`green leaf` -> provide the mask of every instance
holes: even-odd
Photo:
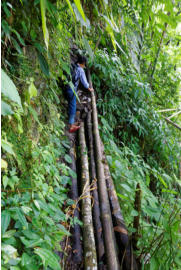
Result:
[[[38,201],[36,200],[34,200],[34,203],[38,210],[40,210],[41,209]]]
[[[60,264],[59,263],[56,257],[55,256],[50,250],[41,248],[36,248],[34,251],[35,254],[39,255],[42,260],[43,264],[45,267],[49,266],[54,270],[61,270]]]
[[[156,270],[160,267],[159,266],[157,263],[155,258],[153,258],[155,257],[151,258],[150,266],[150,270]]]
[[[53,212],[50,208],[47,203],[41,200],[37,200],[35,201],[39,204],[40,208],[47,212],[47,213],[52,214],[53,214]]]
[[[21,45],[25,46],[25,42],[24,41],[21,37],[19,33],[14,29],[12,29],[12,33],[13,31],[16,35],[18,39],[21,44]]]
[[[70,236],[70,232],[66,230],[64,226],[61,224],[56,225],[59,227],[60,231],[59,230],[60,234],[61,234]]]
[[[46,10],[46,0],[40,0],[41,17],[42,19],[42,26],[44,37],[45,44],[47,48],[48,51],[49,36],[48,30],[46,24],[46,18],[45,14]]]
[[[16,87],[13,82],[5,72],[1,69],[1,92],[12,101],[16,102],[22,109],[21,100],[19,94],[16,88]]]
[[[29,207],[27,206],[21,206],[22,211],[26,214],[27,214],[31,211],[33,210]]]
[[[18,219],[22,225],[23,227],[23,229],[27,229],[28,228],[28,224],[26,219],[21,209],[20,208],[16,208],[15,210],[18,217]]]
[[[103,15],[102,15],[104,18],[106,22],[110,27],[111,29],[117,32],[119,32],[119,29],[113,19],[113,18],[112,16],[110,20],[107,16]]]
[[[11,37],[11,39],[15,49],[16,49],[19,54],[22,54],[22,50],[15,38]]]
[[[169,193],[177,195],[179,193],[173,190],[166,189],[162,189],[162,193],[163,192]]]
[[[74,18],[75,19],[76,19],[75,14],[71,5],[70,1],[68,0],[66,0],[67,3],[72,14]]]
[[[11,265],[10,270],[22,270],[17,266],[12,266]]]
[[[91,48],[87,39],[83,37],[83,42],[84,40],[85,47],[88,53],[92,60],[93,60],[94,54]]]
[[[81,4],[80,0],[74,0],[76,6],[82,17],[85,22],[86,22],[86,18]]]
[[[2,238],[10,238],[15,234],[16,230],[10,230],[6,232],[2,235]]]
[[[133,209],[134,210],[132,210],[130,215],[133,216],[138,216],[138,212],[137,211]]]
[[[150,182],[150,178],[149,174],[146,174],[146,185],[149,186]]]
[[[21,265],[23,266],[27,266],[27,269],[32,269],[34,268],[30,268],[32,267],[31,264],[33,264],[33,260],[32,257],[30,257],[27,253],[23,253],[21,261]],[[37,269],[36,267],[35,269]]]
[[[111,27],[109,26],[111,25],[107,25],[106,28],[107,31],[111,38],[112,43],[115,51],[117,50],[116,47],[116,41],[114,35],[114,33]]]
[[[119,193],[117,193],[117,195],[120,199],[124,199],[128,200],[128,197]]]
[[[30,112],[34,118],[36,122],[40,125],[41,128],[42,126],[42,125],[39,120],[38,117],[38,115],[36,111],[29,105],[28,108]]]
[[[65,185],[70,184],[71,184],[71,178],[67,176],[63,175],[62,177],[61,175],[61,184]]]
[[[38,239],[32,240],[28,240],[24,237],[20,237],[21,240],[24,245],[28,248],[33,248],[40,245],[40,244],[44,242],[44,240],[40,238]]]
[[[30,100],[32,97],[36,97],[37,95],[37,90],[32,80],[29,86],[28,91],[30,96]]]
[[[9,211],[5,210],[1,213],[1,227],[2,235],[5,233],[10,223],[11,218],[10,215]]]
[[[126,184],[121,184],[121,185],[126,191],[131,192],[132,192],[132,189],[130,188],[131,187]]]
[[[55,224],[52,218],[45,216],[44,215],[44,220],[47,224],[51,226],[55,225]]]
[[[23,253],[21,263],[22,266],[25,266],[31,263],[32,262],[32,258],[26,253]]]
[[[8,165],[8,163],[3,159],[1,159],[1,169],[7,169]]]
[[[8,184],[9,178],[6,176],[8,175],[4,175],[2,179],[3,184],[4,188],[5,190]]]
[[[67,162],[71,164],[72,162],[72,161],[71,157],[67,154],[66,153],[65,157],[64,157]]]
[[[6,174],[3,178],[3,183],[4,187],[9,186],[13,189],[14,189],[14,185],[18,183],[20,179],[15,175],[14,175],[10,177],[6,177]]]
[[[167,184],[166,183],[161,176],[162,175],[158,175],[158,178],[162,184],[163,184],[166,189],[168,188]]]
[[[3,138],[1,141],[1,147],[2,147],[4,151],[8,152],[10,154],[15,155],[15,154],[12,147],[13,147],[13,145],[7,141],[6,142]]]
[[[14,113],[11,108],[11,106],[7,104],[7,103],[2,100],[1,101],[1,115],[6,116],[6,115],[10,115]]]
[[[73,81],[69,81],[69,84],[71,88],[79,103],[81,104],[80,100],[77,94],[77,93],[74,88],[75,87],[73,83],[71,82]]]
[[[1,265],[1,270],[7,270],[7,268],[6,268],[2,266]]]
[[[7,17],[10,17],[12,15],[8,8],[7,7],[7,2],[2,2],[2,6],[5,13]]]
[[[74,11],[74,12],[76,16],[77,21],[79,21],[82,27],[83,26],[84,26],[88,29],[90,29],[90,22],[88,18],[87,17],[85,22],[83,18],[82,17],[82,16],[79,11],[76,5],[74,3],[72,4]]]
[[[71,74],[70,67],[69,65],[60,58],[59,60],[62,68],[69,76]]]
[[[76,172],[74,171],[70,168],[69,169],[69,173],[71,177],[76,178],[77,176]]]
[[[8,21],[2,20],[1,22],[2,32],[3,34],[3,30],[6,35],[10,35],[10,28],[7,22]]]
[[[35,233],[30,230],[24,230],[23,233],[28,239],[33,240],[31,239],[36,240],[40,238],[40,236],[39,235]]]
[[[49,70],[49,66],[46,59],[45,58],[43,54],[38,51],[37,51],[39,63],[40,63],[40,67],[42,71],[45,75],[49,77],[50,75]]]
[[[4,262],[5,264],[12,260],[14,260],[14,266],[18,261],[16,260],[18,255],[17,249],[16,249],[12,246],[10,245],[2,244],[2,248],[1,246],[2,252],[5,253],[1,255],[3,255],[3,259],[5,260]],[[19,261],[19,258],[18,259]]]

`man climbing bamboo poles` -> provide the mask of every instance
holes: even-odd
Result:
[[[91,92],[94,91],[92,87],[90,87],[85,74],[84,68],[86,67],[86,63],[87,61],[86,57],[80,55],[78,58],[78,60],[73,68],[73,69],[71,73],[72,80],[74,87],[74,91],[72,89],[69,84],[68,86],[67,84],[66,90],[66,94],[68,102],[68,106],[69,126],[69,132],[71,133],[77,131],[80,127],[81,126],[77,123],[75,123],[76,109],[76,96],[74,92],[77,92],[79,82],[81,82],[85,89],[86,89]]]

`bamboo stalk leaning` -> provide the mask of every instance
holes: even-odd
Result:
[[[87,270],[97,270],[97,260],[95,243],[93,227],[92,214],[91,204],[90,189],[89,169],[87,152],[85,138],[84,124],[82,121],[79,131],[80,155],[81,153],[81,166],[82,170],[81,173],[81,183],[83,196],[82,197],[82,210],[83,232],[83,236],[84,256],[84,269]]]
[[[169,119],[165,117],[164,118],[165,120],[172,125],[178,129],[181,130],[181,127]]]
[[[104,153],[103,152],[104,168],[106,181],[108,192],[111,207],[113,220],[115,235],[116,233],[117,244],[118,242],[121,257],[120,257],[122,269],[129,270],[138,270],[137,266],[136,261],[132,252],[132,246],[130,241],[129,238],[128,232],[126,227],[124,221],[121,211],[120,206],[116,192],[115,188],[110,172],[106,157]],[[104,151],[104,148],[102,143],[102,151]]]
[[[101,217],[102,221],[104,238],[106,253],[107,265],[109,270],[116,270],[120,269],[117,252],[116,249],[114,232],[113,231],[113,227],[110,208],[109,202],[106,185],[104,173],[104,167],[102,161],[102,156],[101,149],[99,132],[98,127],[98,121],[96,105],[95,97],[94,92],[91,92],[92,103],[93,117],[93,132],[95,140],[95,148],[96,148],[95,152],[97,165],[98,185],[99,193],[99,197],[101,208]],[[91,85],[90,72],[88,72],[88,77]]]
[[[97,253],[99,268],[100,268],[102,264],[102,268],[103,266],[103,257],[105,253],[102,228],[100,213],[100,207],[98,195],[98,191],[96,175],[96,169],[94,155],[94,149],[92,129],[92,121],[91,112],[89,112],[87,118],[88,138],[89,149],[90,165],[91,182],[93,183],[93,189],[92,193],[94,201],[93,206],[93,216],[94,228],[96,244],[97,249]]]
[[[80,224],[76,224],[71,228],[72,248],[72,254],[74,263],[79,264],[82,262],[82,253],[81,234]],[[77,177],[71,177],[71,182],[72,184],[70,190],[70,197],[71,199],[76,201],[78,198],[79,197],[78,194]],[[76,163],[75,144],[75,137],[74,140],[71,140],[71,144],[69,154],[72,160],[72,164],[71,162],[70,167],[75,173],[76,171]],[[77,204],[75,209],[74,210],[74,218],[80,219],[79,218],[79,204]]]

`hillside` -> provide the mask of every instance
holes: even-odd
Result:
[[[74,229],[78,227],[78,237],[85,252],[84,240],[86,236],[83,207],[85,201],[90,205],[89,214],[95,222],[94,203],[99,200],[101,216],[105,203],[101,201],[100,175],[99,170],[104,170],[105,178],[102,186],[110,203],[111,215],[108,211],[117,240],[125,229],[131,254],[123,244],[123,251],[119,240],[114,248],[119,257],[119,269],[131,269],[177,270],[181,268],[180,212],[181,208],[181,147],[180,135],[181,123],[181,68],[180,32],[181,26],[181,4],[179,0],[111,1],[27,0],[2,0],[2,24],[1,52],[2,56],[1,87],[2,98],[1,103],[1,140],[2,154],[1,163],[2,173],[1,196],[2,207],[1,212],[2,236],[2,270],[75,269],[88,269],[84,254],[79,262],[73,262],[71,253],[74,249]],[[68,130],[68,105],[65,96],[66,83],[71,84],[71,63],[80,54],[86,56],[88,60],[86,72],[90,71],[94,93],[88,93],[79,89],[77,101],[81,126],[78,132],[73,135],[73,142]],[[104,226],[106,221],[101,217],[103,228],[102,242],[95,241],[97,269],[118,269],[111,266],[109,259],[110,252]],[[89,167],[90,181],[90,194],[83,196],[84,186],[80,188],[82,183],[87,184],[86,179],[81,179],[81,171],[87,167],[84,157],[88,151],[87,163]],[[121,233],[113,209],[114,199],[111,206],[111,195],[115,198],[124,229]],[[98,119],[98,127],[93,133],[93,143],[88,123],[93,127]],[[90,113],[96,111],[98,115],[89,121]],[[97,144],[101,147],[97,153],[94,141],[100,140]],[[100,232],[94,221],[94,235]],[[99,168],[100,159],[104,168]],[[95,199],[97,189],[99,198]],[[82,143],[88,150],[81,148]],[[92,171],[95,162],[96,171]],[[76,188],[74,179],[78,180]],[[109,243],[115,243],[114,239]],[[91,154],[93,148],[95,153]]]

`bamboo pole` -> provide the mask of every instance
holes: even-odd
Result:
[[[91,92],[92,101],[93,119],[93,132],[95,140],[95,144],[96,152],[95,150],[97,164],[98,184],[99,194],[99,198],[101,207],[101,216],[103,228],[104,239],[106,252],[107,264],[109,270],[116,270],[120,269],[115,243],[115,238],[114,234],[110,208],[108,196],[105,179],[104,172],[104,167],[102,161],[102,157],[100,141],[98,126],[98,121],[96,105],[95,97],[94,92]],[[90,86],[91,88],[91,82],[90,73],[88,70],[88,75]]]
[[[87,270],[97,270],[97,260],[95,242],[93,228],[92,216],[90,190],[89,192],[90,187],[89,172],[88,159],[86,146],[84,130],[84,124],[82,121],[79,131],[80,153],[81,151],[81,165],[82,169],[81,174],[82,196],[82,212],[83,230],[83,234],[84,256],[84,269]]]
[[[181,127],[169,119],[165,117],[164,118],[165,120],[172,125],[178,129],[181,130]]]
[[[138,212],[138,215],[134,216],[133,227],[136,231],[132,234],[132,238],[133,246],[135,250],[138,249],[137,245],[139,238],[140,219],[141,207],[141,190],[140,185],[141,184],[137,183],[135,195],[134,209]]]
[[[168,117],[166,118],[170,120],[172,118],[180,114],[181,114],[181,111],[179,111],[175,113]]]
[[[118,246],[120,253],[120,258],[122,269],[127,270],[138,270],[137,266],[136,261],[132,252],[132,246],[130,241],[129,238],[128,232],[126,227],[124,221],[121,211],[120,206],[116,192],[107,161],[104,151],[104,147],[102,142],[101,141],[103,154],[104,168],[107,186],[109,197],[112,213],[114,229]]]
[[[161,48],[164,38],[168,24],[166,23],[164,24],[165,28],[162,32],[161,38],[159,44],[156,55],[154,62],[153,67],[151,74],[151,78],[153,78],[154,73],[156,69],[156,67],[158,60],[161,49]]]
[[[81,264],[82,260],[82,251],[81,236],[81,232],[80,225],[78,224],[74,224],[71,229],[72,249],[72,258],[75,264]],[[71,177],[71,182],[72,184],[70,188],[70,192],[69,195],[71,199],[76,201],[78,198],[79,197],[78,194],[77,177]],[[71,162],[70,167],[75,173],[76,171],[76,162],[75,145],[74,140],[75,142],[75,136],[72,138],[74,139],[69,141],[71,142],[69,154],[72,160],[72,164]],[[74,211],[74,218],[80,219],[79,212],[79,203],[78,205],[77,203],[76,208]]]
[[[165,109],[161,110],[156,111],[158,112],[163,112],[176,111],[178,109]]]
[[[103,264],[103,257],[105,253],[103,237],[102,230],[102,226],[100,216],[100,207],[99,203],[97,187],[96,170],[94,155],[94,149],[93,145],[94,145],[93,139],[92,128],[92,121],[91,112],[89,112],[87,118],[88,137],[89,145],[90,168],[91,177],[91,181],[93,184],[93,189],[92,193],[94,201],[93,208],[93,217],[95,236],[96,244],[98,261],[99,267]]]

